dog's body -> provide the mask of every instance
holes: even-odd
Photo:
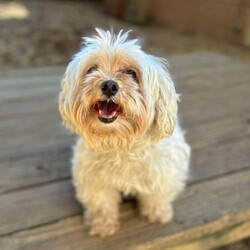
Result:
[[[119,205],[121,200],[120,193],[135,196],[139,200],[141,214],[147,217],[152,222],[167,223],[172,217],[172,202],[178,193],[184,188],[188,170],[188,164],[190,156],[190,149],[185,141],[183,133],[177,121],[177,97],[172,80],[162,60],[147,54],[142,51],[136,40],[126,41],[127,33],[119,33],[116,37],[114,34],[97,29],[98,35],[94,38],[86,38],[87,47],[80,51],[69,65],[63,80],[63,89],[60,95],[60,111],[67,127],[73,130],[81,136],[74,150],[73,167],[73,179],[78,200],[86,207],[86,221],[91,227],[90,234],[104,236],[113,234],[119,227],[118,215]]]

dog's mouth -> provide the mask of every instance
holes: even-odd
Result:
[[[106,100],[104,101],[100,101],[94,105],[94,109],[98,112],[98,118],[101,122],[106,123],[110,123],[114,121],[115,121],[119,114],[120,110],[119,106],[117,104],[110,100]]]

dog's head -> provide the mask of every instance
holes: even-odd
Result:
[[[171,135],[174,128],[177,112],[177,97],[172,80],[165,65],[165,61],[143,52],[138,44],[137,40],[127,40],[128,32],[123,33],[120,31],[116,36],[113,32],[96,29],[97,35],[93,37],[89,37],[85,38],[85,47],[79,52],[74,57],[66,69],[65,75],[62,81],[62,90],[60,94],[59,104],[60,112],[67,127],[85,138],[87,144],[96,149],[102,150],[115,149],[123,149],[131,147],[137,140],[156,141],[163,137]]]

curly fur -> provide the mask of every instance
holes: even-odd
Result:
[[[187,177],[190,149],[184,138],[183,132],[180,127],[177,120],[177,106],[178,96],[175,91],[174,84],[166,66],[166,61],[143,52],[137,40],[127,40],[128,32],[119,32],[116,36],[113,32],[96,29],[98,35],[85,38],[85,47],[75,55],[66,70],[59,99],[59,107],[65,126],[80,135],[79,139],[74,149],[73,166],[73,179],[78,200],[85,206],[86,223],[90,226],[90,234],[104,236],[113,234],[119,227],[119,215],[120,191],[126,195],[134,195],[139,201],[141,214],[153,222],[167,223],[173,215],[172,202],[178,193],[184,188]],[[120,107],[122,111],[114,122],[106,124],[98,120],[98,112],[93,108],[96,103],[108,99],[101,91],[101,84],[106,80],[114,80],[119,86],[119,91],[110,99]],[[136,75],[136,79],[125,73],[127,69],[132,69]],[[94,66],[93,72],[89,69]]]

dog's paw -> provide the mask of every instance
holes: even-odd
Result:
[[[172,220],[173,215],[173,211],[172,206],[169,206],[163,209],[164,208],[158,208],[154,206],[149,206],[151,207],[142,207],[140,212],[142,216],[147,218],[148,219],[150,223],[159,223],[163,224],[167,223]]]
[[[120,225],[119,221],[117,219],[107,218],[96,218],[92,220],[89,225],[90,227],[89,235],[94,236],[94,235],[98,235],[102,237],[104,237],[112,235],[119,229]]]

